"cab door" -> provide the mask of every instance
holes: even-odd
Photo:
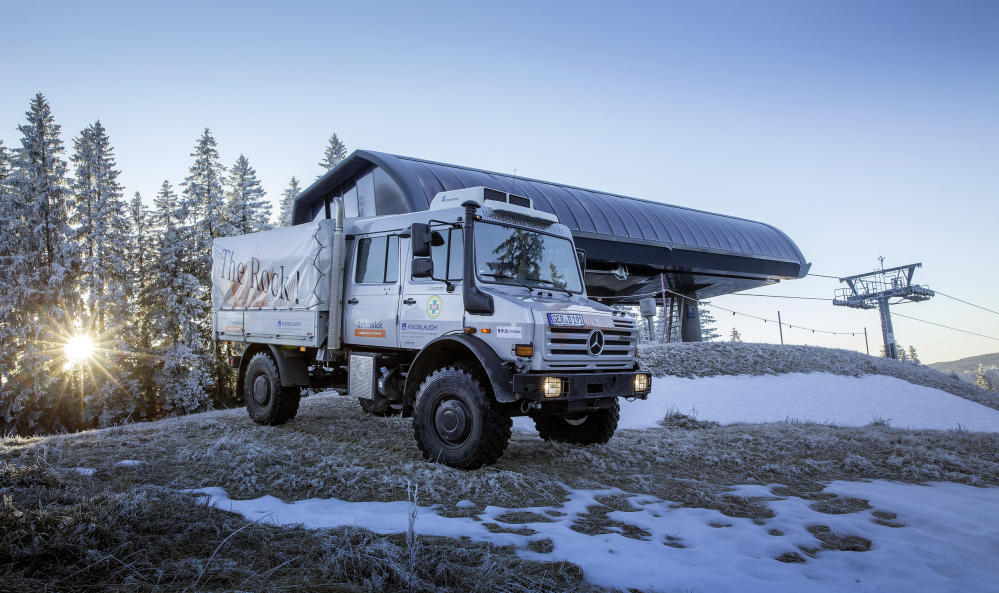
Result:
[[[403,290],[399,321],[399,347],[407,349],[420,349],[429,341],[445,333],[463,330],[464,308],[461,287],[463,267],[463,253],[462,230],[443,227],[432,229],[435,238],[431,247],[431,256],[434,266],[433,278],[412,278],[410,266],[412,260],[410,240],[405,241],[405,252]],[[448,292],[448,281],[454,290]]]
[[[349,279],[344,297],[344,340],[347,344],[392,348],[399,347],[398,322],[400,291],[400,246],[399,235],[358,235],[354,242]]]

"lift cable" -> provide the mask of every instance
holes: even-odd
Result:
[[[854,336],[865,333],[862,331],[845,331],[841,332],[817,329],[796,325],[787,322],[779,321],[733,310],[713,303],[706,303],[707,306],[723,310],[731,313],[734,315],[739,315],[771,323],[779,323],[791,329],[798,329],[829,335],[849,335]],[[665,292],[675,295],[677,297],[689,300],[698,303],[704,303],[701,300],[677,293],[665,288]]]
[[[993,340],[999,341],[999,338],[969,331],[921,319],[895,312],[891,314],[909,319],[955,331],[976,336]]]
[[[935,293],[951,299],[988,312],[999,315],[999,311],[998,311],[969,302],[959,298],[955,297],[934,289]]]
[[[833,300],[829,298],[819,297],[801,296],[779,295],[769,295],[754,293],[734,293],[725,296],[749,296],[756,297],[777,298],[803,300],[812,300],[830,302]]]

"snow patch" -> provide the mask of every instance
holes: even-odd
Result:
[[[757,524],[749,519],[728,517],[715,510],[683,507],[645,495],[629,495],[618,490],[569,490],[568,500],[555,510],[565,514],[551,521],[510,525],[533,530],[535,534],[490,533],[482,523],[505,523],[497,518],[510,511],[545,512],[548,508],[507,509],[488,505],[477,519],[441,517],[434,507],[419,507],[415,528],[417,534],[453,537],[467,536],[476,541],[516,546],[523,557],[543,561],[566,560],[581,566],[589,582],[606,587],[666,592],[674,590],[800,592],[915,590],[953,591],[982,590],[999,579],[999,533],[992,528],[999,520],[999,490],[948,483],[917,485],[883,481],[867,482],[836,481],[827,486],[826,492],[870,501],[869,510],[831,516],[812,509],[810,500],[772,495],[772,486],[746,485],[733,488],[733,496],[762,498],[776,516]],[[276,525],[300,525],[311,528],[355,526],[383,534],[406,532],[412,505],[408,502],[348,502],[336,499],[312,499],[286,503],[270,495],[252,500],[231,500],[220,487],[189,491],[207,497],[210,504],[253,520]],[[612,511],[607,517],[645,530],[650,535],[637,540],[618,533],[586,535],[570,528],[600,496],[625,495],[635,511]],[[867,552],[821,550],[821,543],[805,527],[825,524],[834,534],[859,536],[873,542]],[[526,547],[531,541],[550,537],[555,547],[551,553],[530,552]],[[779,555],[798,553],[805,562],[787,563],[776,560]],[[876,523],[877,513],[896,513],[891,525]],[[800,548],[814,551],[812,557]]]
[[[963,429],[973,431],[999,432],[999,411],[943,391],[883,375],[844,376],[827,373],[793,373],[780,375],[744,375],[695,378],[663,377],[653,379],[653,388],[647,400],[621,401],[620,429],[658,429],[667,413],[678,412],[704,420],[713,420],[724,424],[774,422],[793,420],[848,426],[864,426],[881,420],[896,428],[929,429]],[[536,430],[529,418],[514,418],[514,430],[532,433]]]
[[[464,509],[473,508],[476,506],[474,502],[470,500],[465,499],[460,501],[455,504],[456,508]]]
[[[80,475],[87,476],[93,476],[96,471],[94,468],[78,467],[74,468],[70,468],[70,471],[74,472]]]
[[[123,460],[119,461],[114,464],[115,467],[128,467],[144,465],[147,462],[139,460],[132,460]]]

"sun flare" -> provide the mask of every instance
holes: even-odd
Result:
[[[92,356],[94,352],[94,345],[93,340],[88,336],[83,334],[74,336],[68,340],[64,346],[64,352],[69,366],[74,366],[84,362]]]

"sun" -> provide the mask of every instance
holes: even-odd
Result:
[[[84,334],[74,336],[68,340],[64,346],[64,353],[67,359],[68,366],[74,366],[82,363],[90,358],[94,352],[94,343],[91,337]]]

